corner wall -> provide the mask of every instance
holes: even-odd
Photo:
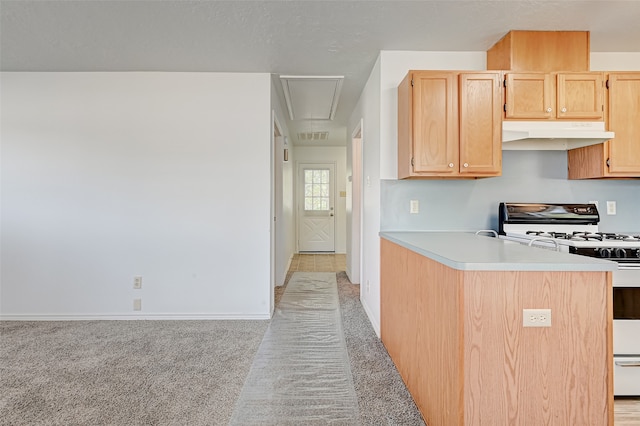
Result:
[[[269,318],[270,290],[270,74],[156,73],[2,73],[2,146],[1,313],[3,318],[36,319],[119,318]],[[133,276],[143,276],[142,290],[133,290]],[[142,312],[133,312],[133,298],[142,298]]]

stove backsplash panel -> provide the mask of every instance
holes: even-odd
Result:
[[[599,203],[600,220],[599,227],[601,231],[622,232],[640,232],[640,179],[620,180],[568,180],[566,151],[503,151],[503,172],[501,177],[471,180],[382,180],[381,185],[381,230],[459,230],[498,229],[498,202],[586,203],[593,200]],[[606,201],[616,201],[617,215],[606,215]],[[419,200],[419,212],[415,214],[410,213],[410,200]]]

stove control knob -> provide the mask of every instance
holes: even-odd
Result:
[[[610,258],[611,256],[611,249],[607,248],[603,248],[599,249],[599,256],[602,258]]]
[[[626,258],[626,256],[627,254],[625,249],[621,248],[616,248],[614,252],[616,258]]]

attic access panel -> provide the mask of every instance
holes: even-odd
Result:
[[[333,120],[336,111],[344,76],[280,76],[286,102],[289,113],[290,120]]]

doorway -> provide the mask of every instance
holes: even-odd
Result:
[[[298,201],[298,252],[335,252],[335,163],[321,163],[315,164],[301,163],[298,170],[299,194]]]

